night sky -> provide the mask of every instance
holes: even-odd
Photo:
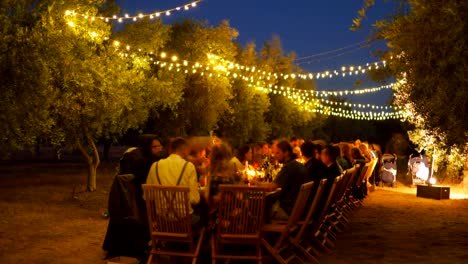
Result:
[[[228,20],[233,28],[237,29],[240,33],[238,39],[242,44],[253,41],[259,49],[265,41],[270,40],[273,34],[279,35],[282,41],[284,50],[288,52],[294,51],[299,58],[342,48],[351,45],[356,46],[341,51],[311,58],[312,61],[303,60],[300,66],[306,70],[311,72],[339,69],[343,66],[361,65],[378,60],[372,56],[371,51],[383,46],[374,44],[369,47],[361,48],[355,44],[365,41],[370,33],[371,25],[375,20],[383,18],[393,11],[391,3],[385,3],[381,1],[367,13],[367,19],[363,21],[363,29],[354,32],[349,29],[352,23],[362,5],[363,0],[328,0],[324,1],[304,0],[273,1],[269,0],[204,0],[196,7],[187,11],[175,11],[168,17],[163,17],[164,23],[170,23],[188,18],[207,20],[212,25],[217,25],[223,20]],[[151,13],[168,9],[191,2],[191,0],[121,0],[117,2],[128,14]],[[381,86],[367,79],[364,74],[357,77],[340,77],[324,80],[317,80],[318,90],[334,90],[353,89],[356,80],[364,80],[360,88]],[[349,102],[385,105],[391,97],[391,90],[386,90],[377,93],[348,97]]]

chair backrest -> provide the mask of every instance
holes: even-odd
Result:
[[[267,188],[258,186],[251,187],[246,185],[220,184],[219,188],[221,195],[221,200],[219,206],[217,237],[228,236],[233,239],[238,238],[242,238],[242,236],[254,236],[259,237],[264,223],[264,216],[265,200]]]
[[[304,183],[301,187],[295,203],[290,215],[288,219],[288,226],[291,227],[296,225],[300,219],[302,215],[308,199],[310,195],[314,183],[315,182],[311,181],[310,182]]]
[[[331,205],[335,200],[337,195],[337,191],[340,187],[343,181],[343,174],[334,179],[330,190],[324,204],[323,205],[322,210],[319,217],[315,220],[318,220],[316,224],[320,224],[323,220],[329,209]]]
[[[368,171],[371,164],[369,161],[367,164],[366,162],[362,168],[361,167],[360,173],[358,177],[357,184],[359,186],[363,183],[366,178],[365,178],[367,174],[367,170]]]
[[[353,182],[359,166],[359,164],[358,164],[351,168],[346,170],[343,177],[343,183],[340,190],[339,191],[338,195],[338,199],[342,199],[341,198],[346,192],[346,191],[350,186]]]
[[[327,179],[323,179],[318,183],[318,187],[313,197],[312,203],[309,208],[306,216],[300,230],[299,231],[293,239],[300,240],[302,239],[303,234],[305,234],[306,229],[310,227],[308,226],[313,223],[313,216],[316,212],[319,207],[321,201],[324,194],[325,186],[327,182]]]
[[[191,238],[192,234],[192,230],[190,208],[189,196],[190,188],[181,186],[169,186],[144,184],[143,186],[144,196],[146,200],[148,218],[150,230],[152,236],[161,237],[167,236],[168,237]]]
[[[350,191],[354,185],[357,185],[361,174],[360,175],[361,169],[361,164],[357,164],[353,167],[354,169],[352,172],[351,170],[349,184],[348,182],[347,190],[344,191]]]

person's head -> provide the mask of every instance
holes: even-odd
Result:
[[[240,162],[251,161],[253,156],[252,148],[248,145],[242,145],[238,150],[238,158]]]
[[[163,149],[162,145],[156,135],[152,134],[144,134],[139,137],[139,142],[140,142],[139,146],[141,149],[144,155],[148,157],[151,156],[159,156],[161,153]]]
[[[185,139],[178,137],[180,138],[175,138],[171,143],[171,151],[172,153],[177,154],[184,158],[188,155],[190,151],[187,141]]]
[[[320,157],[322,162],[327,166],[329,166],[336,162],[337,156],[338,158],[340,154],[340,150],[339,147],[331,145],[327,145],[322,149]]]
[[[362,154],[360,150],[358,149],[360,148],[354,147],[350,150],[351,156],[352,161],[360,159],[364,159]]]
[[[194,162],[198,164],[203,162],[206,158],[206,149],[204,148],[192,148],[189,155],[191,156],[194,161]]]
[[[225,143],[221,143],[213,146],[210,156],[211,172],[213,173],[217,173],[221,171],[221,170],[230,169],[233,167],[227,165],[231,164],[229,162],[233,156],[231,148]]]
[[[268,143],[264,142],[262,143],[260,143],[261,149],[261,154],[265,156],[270,155],[270,148]]]
[[[358,148],[359,148],[359,151],[360,149],[362,155],[365,157],[370,157],[370,154],[367,144],[363,143],[361,143]]]
[[[221,143],[213,146],[210,157],[211,163],[212,164],[216,164],[217,162],[224,161],[229,161],[232,157],[232,152],[230,147],[225,143]]]
[[[359,148],[359,147],[361,144],[361,140],[360,139],[356,139],[354,142],[354,146]]]
[[[341,155],[342,157],[346,157],[349,158],[350,156],[350,145],[346,142],[342,142],[338,144],[340,145],[339,146],[341,150]]]
[[[307,159],[310,159],[315,157],[314,155],[315,145],[311,141],[307,141],[303,143],[300,148],[301,148],[302,155]]]
[[[290,144],[294,147],[298,146],[299,141],[297,137],[294,136],[290,138]]]
[[[296,156],[293,152],[292,146],[291,145],[288,141],[284,140],[285,141],[281,141],[276,145],[275,152],[275,158],[278,162],[283,163],[284,163],[290,160],[290,159],[294,159],[297,157]]]

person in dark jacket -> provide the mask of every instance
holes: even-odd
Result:
[[[133,147],[128,149],[121,157],[118,175],[114,179],[109,196],[108,212],[110,217],[106,236],[103,245],[103,249],[108,252],[106,258],[110,258],[116,256],[127,256],[140,258],[144,258],[148,243],[150,239],[146,209],[146,205],[143,199],[142,183],[144,184],[151,166],[153,163],[161,158],[162,146],[156,135],[146,134],[139,137],[139,147]]]
[[[306,182],[314,181],[316,187],[318,186],[318,182],[322,179],[326,178],[326,167],[321,160],[316,158],[317,156],[320,157],[321,146],[313,143],[310,141],[305,141],[301,146],[301,151],[305,161],[304,167],[305,166],[307,171],[307,175]]]
[[[287,220],[292,211],[294,205],[300,190],[301,186],[305,181],[307,177],[307,173],[304,165],[296,161],[296,156],[293,152],[292,147],[288,141],[281,141],[276,146],[275,153],[275,158],[278,162],[283,164],[283,166],[273,182],[273,186],[282,188],[279,194],[279,207],[273,217],[274,218],[280,220]]]

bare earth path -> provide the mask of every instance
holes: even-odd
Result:
[[[328,264],[335,263],[339,264],[352,263],[360,264],[375,263],[468,263],[468,200],[436,200],[421,198],[417,198],[415,194],[402,193],[383,189],[378,189],[367,197],[362,207],[356,211],[347,228],[338,238],[336,249],[333,255],[320,257],[321,264]]]

